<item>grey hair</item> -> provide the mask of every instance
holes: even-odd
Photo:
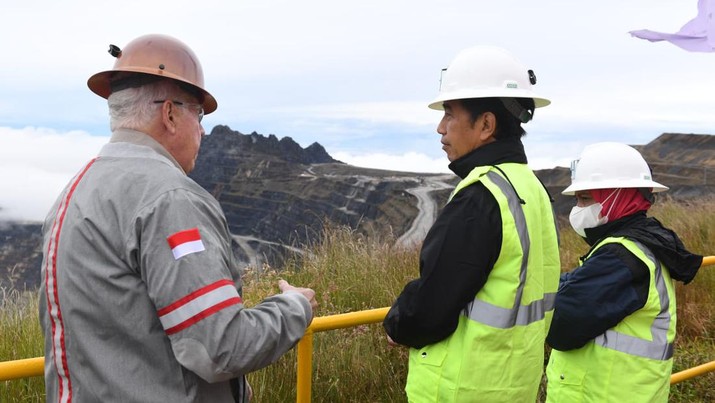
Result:
[[[173,99],[181,94],[180,88],[170,80],[164,79],[138,87],[128,88],[112,93],[108,98],[108,103],[110,119],[110,126],[111,132],[121,128],[139,130],[145,129],[154,117],[157,109],[162,105],[154,102],[158,100]]]

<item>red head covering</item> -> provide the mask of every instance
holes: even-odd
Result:
[[[596,189],[590,190],[592,196],[595,201],[602,204],[601,216],[608,217],[608,223],[623,217],[633,214],[640,211],[646,211],[650,208],[651,204],[641,193],[638,188],[612,188],[608,189]]]

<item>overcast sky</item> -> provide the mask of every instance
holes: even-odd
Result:
[[[569,164],[587,143],[610,140],[644,145],[664,132],[714,134],[715,53],[690,53],[665,42],[653,43],[632,37],[628,31],[642,29],[673,33],[697,14],[697,0],[644,0],[583,2],[551,0],[449,1],[404,0],[316,1],[129,1],[117,2],[28,0],[5,3],[0,19],[0,218],[42,220],[62,186],[108,140],[106,101],[90,92],[85,83],[91,74],[112,68],[114,60],[106,51],[110,43],[122,47],[138,36],[149,33],[167,33],[189,44],[202,61],[207,89],[218,99],[219,110],[203,119],[207,132],[220,123],[240,132],[291,137],[304,148],[317,140],[335,158],[354,165],[419,172],[449,172],[436,129],[441,114],[426,107],[437,94],[440,72],[462,48],[480,44],[505,47],[536,73],[538,82],[533,91],[553,101],[550,106],[537,110],[525,140],[531,167],[538,169]]]

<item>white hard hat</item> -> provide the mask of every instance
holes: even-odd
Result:
[[[450,100],[478,98],[533,98],[536,107],[541,107],[549,105],[550,101],[535,94],[532,90],[532,85],[536,83],[536,78],[533,71],[528,69],[508,52],[501,48],[489,46],[475,46],[461,51],[444,71],[440,84],[440,91],[437,97],[428,105],[430,109],[443,110],[442,102]]]
[[[572,183],[561,193],[565,195],[572,195],[578,191],[585,190],[619,188],[652,188],[652,192],[662,192],[669,188],[652,180],[651,171],[646,161],[636,149],[625,144],[614,142],[602,142],[587,146],[583,151],[579,159],[573,162],[571,168],[571,177]]]

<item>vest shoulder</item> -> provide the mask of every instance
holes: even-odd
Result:
[[[645,261],[631,249],[626,246],[626,243],[631,243],[635,248],[635,244],[631,241],[624,239],[625,242],[611,242],[603,244],[594,251],[589,258],[597,256],[601,262],[605,259],[610,258],[613,263],[618,262],[626,267],[631,271],[635,278],[641,278],[649,272],[648,267]]]

